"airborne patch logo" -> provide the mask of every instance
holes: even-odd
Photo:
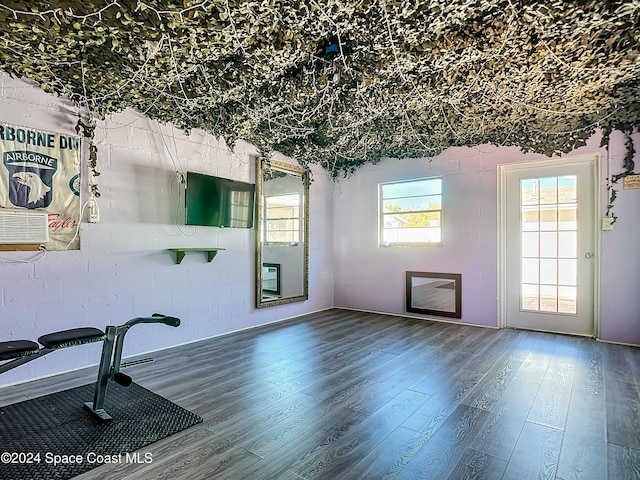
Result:
[[[9,200],[14,206],[32,209],[49,207],[53,198],[53,177],[58,167],[58,159],[41,153],[23,150],[24,151],[8,151],[3,153],[3,162],[9,173],[8,178],[8,186]]]

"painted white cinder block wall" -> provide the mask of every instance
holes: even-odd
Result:
[[[477,148],[450,148],[429,161],[425,159],[385,160],[376,165],[367,165],[350,178],[341,181],[334,186],[335,276],[335,298],[337,306],[401,314],[405,312],[405,270],[461,273],[463,290],[461,322],[496,327],[498,311],[498,191],[497,164],[543,159],[541,155],[521,153],[518,149],[485,145]],[[618,218],[613,231],[602,232],[601,271],[601,336],[603,340],[640,345],[640,250],[637,245],[640,238],[640,223],[637,218],[640,207],[640,190],[623,190],[621,181],[615,188],[620,189],[614,210]],[[403,248],[381,248],[377,246],[378,230],[378,183],[431,176],[444,176],[443,247]],[[600,147],[600,134],[591,138],[586,146],[567,155],[599,152],[602,156],[601,206],[604,215],[608,198],[605,181],[607,177],[607,151]],[[609,156],[611,173],[621,173],[625,154],[624,137],[620,132],[614,132],[611,137]],[[635,161],[640,166],[640,133],[633,136],[637,151]]]
[[[283,319],[333,306],[333,236],[332,183],[321,170],[314,168],[310,194],[310,230],[309,301],[263,309],[254,308],[255,230],[205,227],[176,226],[178,215],[182,209],[175,170],[190,170],[254,183],[256,148],[240,141],[232,153],[222,141],[198,130],[188,135],[129,110],[97,123],[96,136],[98,154],[100,223],[81,223],[81,251],[50,252],[39,263],[17,263],[0,259],[0,340],[35,339],[46,333],[75,327],[120,324],[131,318],[159,312],[180,317],[184,323],[176,329],[160,325],[144,325],[133,328],[126,337],[125,355],[147,352]],[[0,109],[3,122],[75,135],[76,111],[68,101],[45,93],[32,84],[0,75]],[[94,364],[99,361],[100,345],[95,344],[61,350],[1,375],[0,386]],[[204,253],[189,253],[179,266],[167,248],[215,246],[225,248],[208,264]],[[34,254],[25,252],[4,252],[2,256],[13,261],[31,258]],[[88,173],[85,165],[83,174],[86,180]]]

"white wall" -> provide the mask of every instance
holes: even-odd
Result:
[[[0,340],[36,339],[42,334],[75,327],[120,324],[131,318],[159,312],[180,317],[184,323],[176,329],[160,325],[144,325],[133,328],[127,336],[125,355],[154,350],[291,317],[333,306],[332,183],[320,170],[314,168],[310,194],[310,232],[309,301],[263,309],[254,308],[255,230],[245,229],[177,226],[180,187],[176,179],[175,170],[189,170],[241,180],[254,182],[256,148],[241,141],[232,154],[223,142],[201,131],[193,131],[189,136],[129,110],[99,122],[97,130],[100,222],[96,224],[83,223],[81,227],[81,251],[48,252],[43,261],[36,263],[16,263],[0,259]],[[0,75],[0,110],[4,122],[75,135],[76,110],[65,99],[45,94],[32,84]],[[89,345],[61,350],[4,374],[0,378],[0,386],[98,363],[100,345]],[[210,264],[203,253],[188,253],[180,265],[175,265],[174,254],[167,247],[225,247]],[[3,252],[3,256],[14,261],[33,257],[29,252]],[[89,177],[85,167],[82,175]]]
[[[338,306],[401,314],[405,312],[405,274],[406,270],[461,273],[463,290],[461,322],[497,327],[498,283],[497,164],[542,159],[541,155],[523,154],[516,148],[497,148],[489,145],[476,148],[449,148],[430,162],[426,159],[384,160],[376,165],[368,165],[346,180],[341,180],[334,189],[335,269],[335,299]],[[640,190],[622,190],[621,182],[614,210],[619,218],[612,231],[602,232],[601,273],[601,335],[603,340],[640,344],[640,262],[638,210],[640,206]],[[377,246],[378,228],[378,183],[440,175],[444,177],[443,247],[381,248]],[[599,147],[601,135],[595,135],[586,146],[570,154],[601,152],[602,158],[601,202],[604,214],[608,198],[604,181],[607,177],[607,151]],[[613,174],[621,172],[625,153],[624,136],[618,132],[613,132],[610,149],[610,169]],[[634,137],[636,148],[640,153],[640,134]],[[640,155],[636,153],[635,163],[640,166]]]

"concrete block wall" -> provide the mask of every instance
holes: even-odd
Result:
[[[38,263],[21,263],[34,255],[26,252],[4,252],[0,261],[0,340],[35,339],[44,333],[82,326],[103,327],[108,324],[119,324],[131,318],[159,312],[177,316],[183,320],[182,326],[176,329],[160,325],[141,325],[131,330],[125,343],[125,355],[147,352],[284,319],[333,306],[333,234],[332,183],[321,170],[314,170],[310,193],[310,299],[304,302],[263,309],[254,308],[255,230],[249,229],[181,226],[183,206],[176,169],[184,173],[188,170],[254,183],[256,148],[240,141],[232,152],[222,140],[196,129],[188,135],[168,125],[162,125],[132,110],[126,110],[97,123],[96,142],[98,149],[99,223],[82,222],[80,231],[81,250],[50,252]],[[0,75],[0,109],[3,122],[74,135],[77,113],[74,106],[65,99],[44,93],[33,83]],[[58,351],[0,376],[0,386],[96,364],[99,359],[100,345],[88,345]],[[210,264],[203,253],[189,253],[178,266],[169,247],[224,247]],[[88,198],[86,155],[86,144],[83,159],[83,201]]]

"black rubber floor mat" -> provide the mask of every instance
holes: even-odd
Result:
[[[101,423],[82,407],[84,403],[93,400],[94,384],[87,385],[6,406],[0,408],[0,480],[57,480],[68,479],[106,463],[142,463],[153,460],[133,452],[161,439],[201,422],[202,418],[134,383],[126,388],[112,382],[108,387],[105,409],[113,418],[112,422]]]

